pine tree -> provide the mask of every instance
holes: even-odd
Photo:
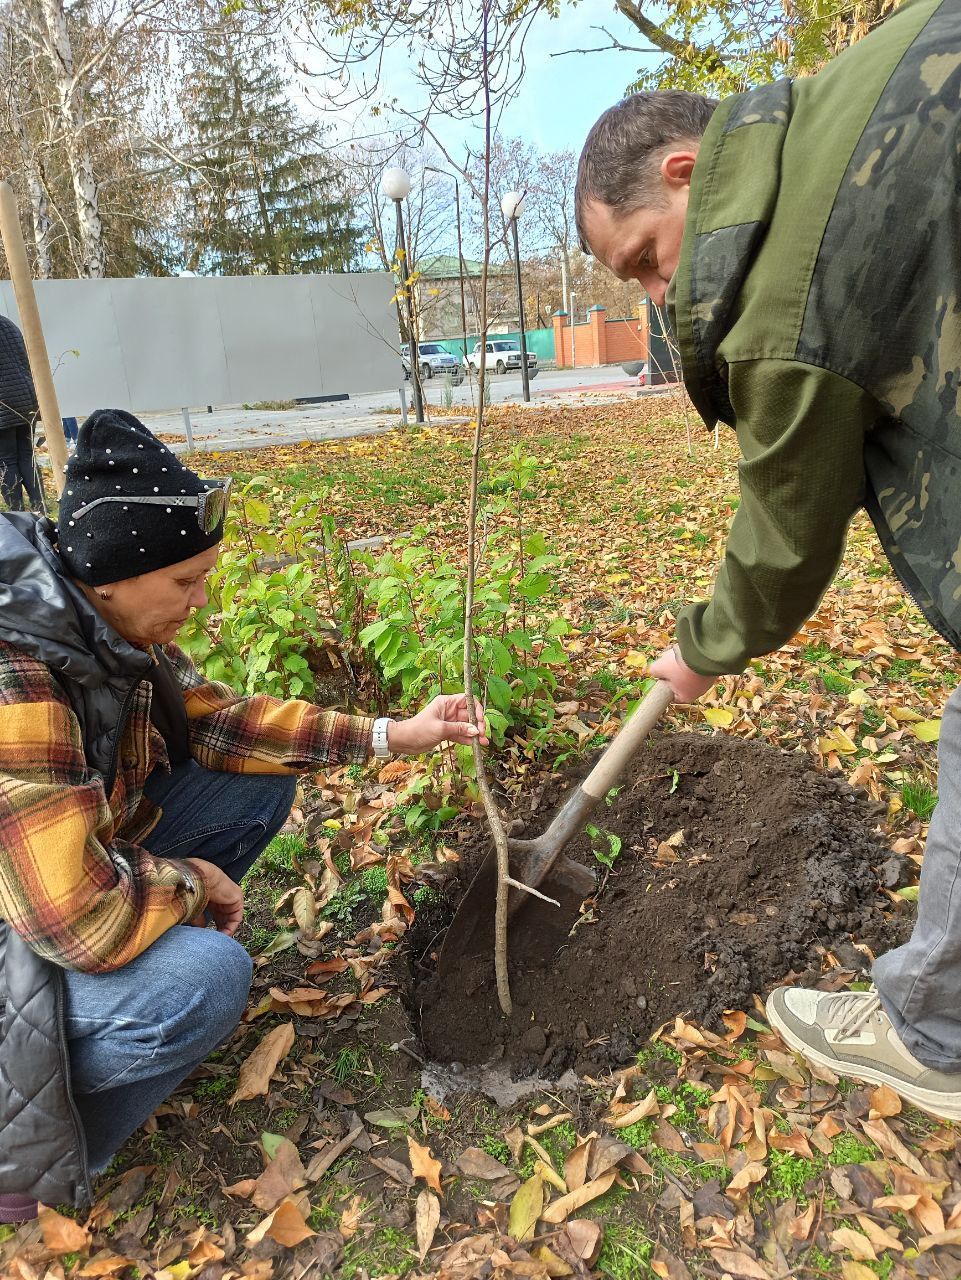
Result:
[[[188,175],[192,213],[186,248],[189,267],[223,274],[279,274],[350,270],[358,256],[363,232],[352,224],[352,211],[340,169],[321,148],[322,128],[302,118],[288,100],[288,90],[267,49],[237,25],[224,28],[221,47],[204,49],[193,74],[191,96],[184,109],[187,127],[194,135],[202,155],[198,167]]]

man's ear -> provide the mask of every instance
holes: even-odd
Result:
[[[697,149],[688,148],[667,152],[662,158],[659,168],[660,173],[667,186],[675,188],[689,186],[692,172],[698,154]]]

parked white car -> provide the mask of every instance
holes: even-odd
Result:
[[[519,344],[512,340],[490,339],[486,345],[487,358],[486,365],[487,369],[501,374],[511,371],[520,372],[522,357]],[[479,373],[481,350],[481,344],[478,340],[464,360],[465,368],[470,372]],[[536,376],[538,368],[537,356],[531,352],[527,352],[528,377]]]
[[[418,345],[420,375],[422,380],[429,379],[436,375],[449,377],[453,385],[460,385],[465,377],[458,358],[448,352],[437,343],[423,342]],[[411,373],[409,344],[404,343],[401,349],[405,376],[409,377]]]

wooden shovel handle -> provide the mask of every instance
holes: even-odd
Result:
[[[582,790],[595,800],[601,799],[620,779],[627,765],[673,699],[672,687],[665,681],[659,680],[649,692],[626,723],[612,740],[593,769],[581,785]]]
[[[8,183],[0,181],[0,233],[14,289],[21,326],[39,407],[58,497],[63,491],[67,451],[61,418],[20,222],[14,192]]]

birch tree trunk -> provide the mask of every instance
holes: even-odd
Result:
[[[11,126],[16,136],[23,165],[24,178],[30,203],[34,254],[34,273],[38,279],[49,279],[52,273],[51,246],[51,233],[52,227],[47,194],[34,147],[27,133],[17,99],[17,90],[12,77],[9,83],[8,103]]]
[[[62,0],[40,0],[42,20],[39,31],[52,71],[66,155],[74,192],[81,254],[81,267],[84,277],[101,278],[105,275],[106,259],[102,222],[99,211],[99,191],[86,138],[86,123],[80,88],[74,73],[74,59]]]

